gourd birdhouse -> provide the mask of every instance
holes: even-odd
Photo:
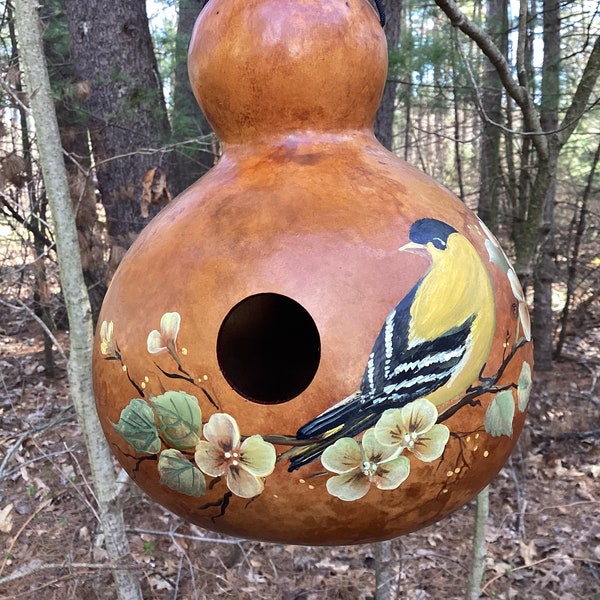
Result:
[[[389,539],[435,522],[469,501],[496,475],[508,457],[523,425],[531,382],[532,352],[527,306],[516,275],[497,241],[477,216],[445,188],[383,148],[374,137],[372,126],[387,76],[387,51],[382,25],[367,0],[210,0],[198,18],[189,51],[189,74],[196,98],[223,145],[219,164],[160,213],[139,236],[116,272],[102,308],[95,344],[93,375],[99,417],[113,451],[130,476],[157,502],[199,526],[240,537],[295,544],[347,544]]]

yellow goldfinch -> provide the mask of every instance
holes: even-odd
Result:
[[[488,357],[495,330],[495,308],[493,292],[487,268],[471,243],[451,226],[436,219],[427,218],[416,221],[411,227],[408,244],[401,247],[400,251],[425,251],[431,256],[431,265],[424,275],[386,318],[369,357],[359,390],[301,427],[296,434],[296,440],[306,440],[307,444],[289,451],[290,472],[321,456],[324,449],[343,437],[353,437],[375,424],[385,410],[401,407],[419,398],[425,397],[437,406],[442,406],[463,393],[479,377]]]

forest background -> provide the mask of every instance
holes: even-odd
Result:
[[[532,308],[537,370],[528,425],[511,460],[492,486],[483,596],[503,598],[600,598],[600,539],[598,485],[600,290],[600,189],[597,171],[600,158],[600,12],[596,1],[491,0],[474,2],[386,0],[390,71],[375,130],[383,144],[451,189],[490,226],[512,258]],[[115,567],[105,547],[82,436],[70,400],[66,371],[68,320],[58,275],[54,225],[40,165],[13,2],[0,9],[0,86],[0,501],[0,594],[12,597],[59,598],[115,598],[110,571]],[[83,274],[95,318],[113,272],[140,230],[168,202],[217,162],[220,147],[192,97],[186,70],[187,42],[204,0],[48,0],[40,3],[44,45],[76,224]],[[464,598],[471,544],[472,508],[467,507],[439,524],[392,542],[387,548],[363,547],[329,549],[284,547],[225,539],[181,522],[121,481],[132,569],[146,598],[262,597],[266,598],[357,597],[386,597],[380,586],[381,561],[388,563],[388,591],[420,598]]]

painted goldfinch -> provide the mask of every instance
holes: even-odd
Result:
[[[409,241],[400,251],[427,252],[432,260],[430,266],[424,275],[388,315],[370,354],[359,390],[301,427],[296,434],[297,440],[306,440],[307,444],[286,453],[290,460],[289,471],[293,471],[319,457],[326,448],[342,437],[353,437],[374,425],[385,410],[401,407],[419,398],[425,397],[439,407],[459,396],[478,378],[487,360],[495,330],[495,305],[489,274],[481,258],[471,243],[453,227],[432,217],[416,221],[410,228]]]

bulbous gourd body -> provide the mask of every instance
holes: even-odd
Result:
[[[133,245],[113,279],[100,316],[94,355],[94,384],[101,423],[118,459],[134,480],[158,502],[197,525],[241,537],[298,544],[346,544],[388,539],[437,521],[470,500],[495,476],[509,455],[523,425],[531,380],[532,353],[526,305],[515,274],[495,239],[473,213],[446,189],[384,149],[373,136],[372,125],[385,80],[387,53],[383,33],[374,11],[364,0],[211,0],[199,17],[190,48],[189,69],[195,96],[224,145],[219,164],[156,217]]]

